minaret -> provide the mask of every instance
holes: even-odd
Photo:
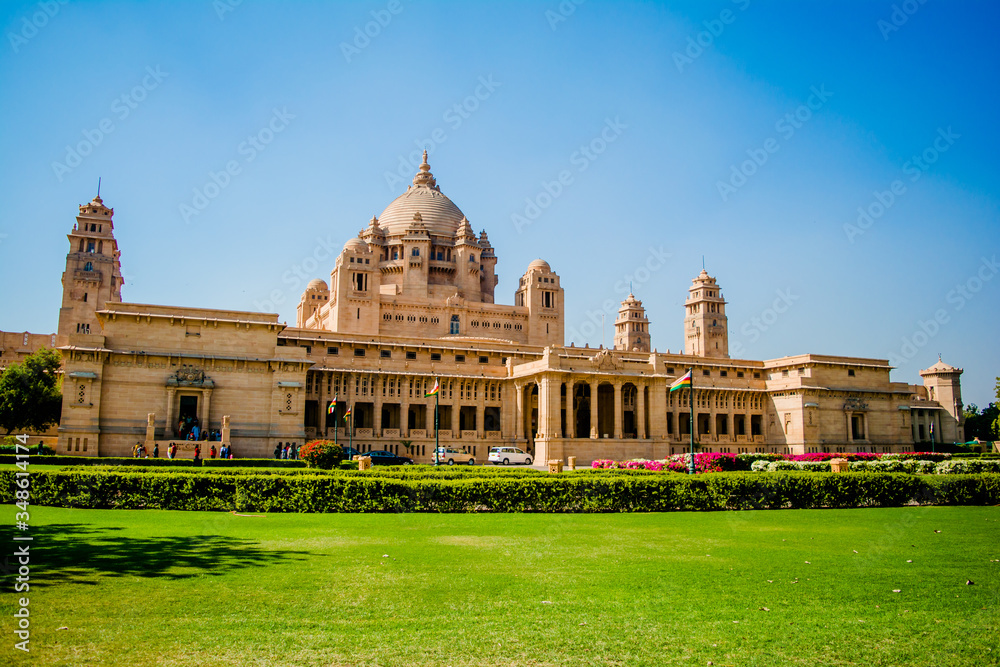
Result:
[[[123,282],[120,263],[120,253],[113,232],[113,209],[105,207],[99,193],[90,203],[79,206],[79,212],[73,230],[68,236],[70,247],[66,262],[66,269],[62,277],[63,295],[59,318],[58,335],[63,337],[73,334],[100,333],[95,312],[104,308],[105,302],[120,302]]]
[[[614,348],[618,350],[646,352],[650,352],[649,323],[641,302],[631,292],[621,304],[615,324]]]
[[[726,303],[714,278],[704,270],[693,280],[685,306],[686,311],[685,324],[685,353],[694,356],[728,358],[728,324],[725,308]]]

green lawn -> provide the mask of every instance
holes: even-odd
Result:
[[[987,507],[919,507],[876,509],[602,515],[480,514],[321,515],[295,514],[249,517],[220,513],[82,510],[32,507],[31,655],[14,650],[12,575],[6,577],[0,612],[5,619],[0,664],[69,665],[704,665],[998,665],[1000,558],[1000,509]],[[14,507],[6,506],[5,545],[10,545]]]

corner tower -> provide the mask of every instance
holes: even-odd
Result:
[[[685,303],[686,314],[685,321],[685,353],[694,356],[728,358],[728,321],[725,312],[725,302],[715,278],[710,277],[704,269],[693,281],[689,291],[689,296]]]
[[[618,350],[646,352],[650,352],[649,324],[641,301],[637,300],[631,292],[622,303],[615,324],[614,348]]]
[[[948,418],[941,414],[940,426],[941,432],[938,436],[938,442],[964,442],[964,415],[961,391],[960,377],[963,372],[962,368],[956,368],[945,363],[940,359],[929,368],[919,371],[930,400],[938,402],[947,414]]]
[[[70,247],[62,280],[63,294],[57,334],[62,337],[79,333],[99,333],[96,312],[104,307],[105,302],[121,302],[121,288],[124,282],[121,274],[120,253],[113,232],[113,209],[104,206],[103,201],[98,194],[89,204],[80,205],[76,223],[68,237]]]

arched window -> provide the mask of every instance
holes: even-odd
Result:
[[[475,262],[476,260],[475,255],[473,254],[471,254],[469,260],[471,262]]]
[[[411,255],[414,257],[419,257],[420,255],[419,248],[413,248],[412,251]]]
[[[450,334],[460,334],[459,328],[460,324],[458,315],[452,315],[450,323]]]
[[[84,271],[93,271],[93,266],[92,262],[86,262],[84,266]]]

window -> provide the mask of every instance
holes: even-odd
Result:
[[[335,355],[339,354],[339,348],[335,346],[332,346],[327,348],[327,354],[331,355]]]
[[[414,257],[419,257],[420,255],[419,248],[413,248],[411,254]]]
[[[848,369],[848,376],[853,377],[855,376],[855,370],[853,369]]]
[[[667,371],[669,374],[673,374],[675,371],[676,370],[672,367],[669,367],[668,366]]]
[[[307,354],[311,354],[311,345],[305,345],[302,347],[304,347]]]
[[[710,376],[710,371],[708,370],[703,370],[702,372],[703,376]]]
[[[365,349],[361,348],[355,348],[354,351],[354,356],[359,357],[364,357],[366,352],[365,353]]]
[[[441,359],[441,354],[439,353],[431,353],[431,361],[440,361]]]
[[[455,356],[455,362],[460,363],[464,363],[465,361],[465,355],[457,354]]]
[[[88,293],[85,292],[83,296],[83,302],[88,302]]]
[[[86,262],[83,269],[85,271],[93,271],[93,266],[92,262]]]
[[[389,350],[380,350],[380,358],[391,358],[391,351]]]
[[[454,335],[460,333],[460,323],[458,315],[452,315],[450,322],[450,334]]]
[[[755,380],[756,379],[760,379],[761,375],[760,376],[760,372],[754,372],[753,376]]]
[[[738,371],[737,374],[737,378],[743,378],[744,376],[744,372],[742,371]]]
[[[87,246],[87,252],[91,253],[95,252],[95,243],[92,241],[88,241]]]
[[[479,356],[479,363],[481,364],[485,364],[489,363],[489,357],[487,356]]]
[[[542,294],[543,300],[542,307],[550,308],[554,307],[554,302],[553,293],[545,290]]]
[[[786,368],[786,370],[782,370],[781,376],[784,377],[789,377],[789,372]]]
[[[726,377],[728,376],[728,372],[726,370],[723,370],[719,372],[721,377]]]
[[[416,358],[416,352],[412,351],[407,351],[406,353],[405,351],[405,356],[406,360],[415,360]]]

